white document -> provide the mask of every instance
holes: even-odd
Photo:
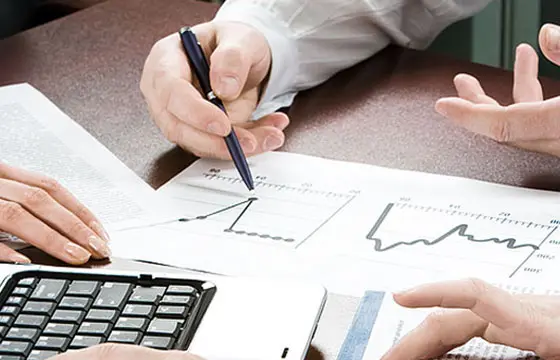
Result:
[[[518,281],[543,282],[557,275],[560,252],[560,233],[557,229],[559,197],[557,193],[517,188],[458,178],[389,169],[360,164],[340,162],[300,155],[276,152],[260,155],[249,159],[256,186],[256,199],[251,198],[231,162],[200,160],[159,189],[160,194],[176,202],[182,211],[182,219],[154,227],[133,229],[120,233],[113,245],[115,255],[232,275],[291,276],[321,282],[332,292],[355,295],[368,288],[392,289],[424,282],[428,280],[475,276],[491,281],[509,279]],[[154,240],[160,250],[153,252]]]
[[[441,309],[410,309],[402,307],[394,301],[391,293],[366,293],[362,301],[337,358],[339,360],[378,360],[394,345],[398,342],[408,333],[416,327],[432,312]],[[465,344],[454,349],[441,358],[450,359],[460,359],[464,360],[473,359],[498,360],[531,359],[536,358],[533,353],[501,345],[491,344],[480,338],[474,338]],[[558,291],[513,284],[499,284],[494,284],[512,293],[558,295]],[[373,296],[381,300],[380,304],[370,300]],[[351,351],[353,356],[348,355]]]
[[[130,226],[148,223],[171,216],[164,209],[169,208],[159,201],[154,189],[143,181],[86,131],[66,115],[38,91],[28,84],[19,84],[0,88],[0,161],[18,167],[42,173],[55,179],[72,192],[78,199],[98,216],[111,235],[113,231]]]

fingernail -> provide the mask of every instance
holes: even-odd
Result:
[[[553,52],[560,52],[560,31],[557,27],[553,26],[551,26],[547,28],[546,45],[547,49]]]
[[[236,95],[238,91],[239,87],[239,83],[236,78],[229,76],[223,76],[225,77],[221,77],[218,89],[217,90],[217,96],[220,97],[232,97]]]
[[[81,263],[83,263],[87,262],[91,254],[81,247],[73,243],[67,243],[64,249],[69,256]]]
[[[91,223],[90,228],[93,230],[107,242],[111,241],[110,240],[110,238],[107,232],[97,221]]]
[[[270,150],[274,150],[282,145],[282,139],[277,136],[273,135],[269,135],[269,136],[265,138],[263,145],[263,146],[266,151]]]
[[[17,253],[10,254],[9,261],[18,264],[30,264],[31,262],[31,260],[27,257],[21,254]]]
[[[98,254],[104,258],[106,258],[110,257],[111,253],[109,248],[106,242],[95,236],[91,236],[89,239],[89,244],[92,249]]]
[[[216,122],[211,122],[207,127],[208,132],[218,135],[223,136],[227,135],[226,134],[226,129],[224,125],[222,123],[215,121]]]
[[[445,117],[447,117],[447,112],[444,106],[442,106],[438,103],[436,103],[435,110],[441,115]]]
[[[239,140],[242,147],[246,152],[251,152],[255,150],[255,145],[253,141],[247,138],[242,138]]]

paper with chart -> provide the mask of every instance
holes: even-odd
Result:
[[[339,292],[353,294],[366,288],[393,288],[440,278],[464,276],[478,276],[489,280],[506,279],[541,281],[556,274],[560,251],[560,234],[557,230],[559,196],[555,193],[515,188],[462,179],[393,170],[359,164],[345,163],[286,153],[268,153],[249,159],[256,182],[256,199],[249,196],[231,163],[216,161],[198,161],[159,190],[162,195],[174,200],[183,211],[182,219],[166,223],[156,228],[131,230],[122,234],[113,249],[116,254],[220,273],[240,275],[283,275],[320,281]],[[155,253],[149,249],[155,238],[162,249],[174,249]]]
[[[164,210],[170,208],[159,201],[154,190],[150,187],[121,162],[100,143],[66,115],[38,91],[27,84],[0,87],[0,161],[18,167],[42,173],[55,179],[68,189],[97,215],[109,232],[128,226],[149,223],[169,216]]]

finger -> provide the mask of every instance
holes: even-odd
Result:
[[[107,245],[93,230],[88,227],[76,216],[58,203],[44,190],[26,185],[12,180],[0,179],[0,198],[20,204],[30,213],[58,231],[69,239],[88,249],[96,259],[103,259],[110,256],[110,251]]]
[[[458,74],[454,79],[454,84],[458,93],[459,97],[472,102],[476,104],[490,104],[499,105],[497,101],[487,95],[484,91],[478,80],[474,77],[470,75],[466,74]]]
[[[270,126],[277,128],[282,131],[286,129],[289,124],[289,119],[287,115],[283,113],[277,112],[278,113],[273,113],[265,116],[259,119],[254,121],[250,121],[236,125],[243,128],[248,129],[259,127]]]
[[[515,102],[526,102],[543,101],[543,93],[541,85],[538,79],[539,63],[538,55],[532,47],[526,44],[522,44],[517,47],[515,64],[514,69],[514,78],[513,97]]]
[[[539,34],[539,41],[540,47],[544,54],[549,60],[557,65],[560,65],[560,28],[558,25],[550,24],[546,24],[541,27]]]
[[[527,312],[522,302],[512,294],[477,279],[468,279],[464,280],[452,281],[422,285],[411,290],[395,295],[395,300],[404,307],[433,307],[469,309],[481,318],[503,329],[514,327],[521,323],[527,323]]]
[[[126,360],[130,359],[139,360],[202,360],[202,359],[183,351],[173,350],[162,351],[141,346],[124,344],[106,343],[79,350],[69,351],[55,356],[50,360],[97,360],[101,359],[106,360]]]
[[[16,203],[0,199],[0,229],[11,234],[32,245],[44,251],[52,256],[68,263],[77,265],[82,264],[88,261],[90,257],[90,253],[80,246],[74,243],[54,230],[31,214],[23,207]]]
[[[162,130],[167,138],[171,141],[177,144],[186,150],[201,158],[211,158],[227,160],[231,159],[224,137],[210,134],[194,128],[182,122],[169,113],[165,113],[160,116],[166,116],[165,125]],[[237,136],[244,152],[249,153],[253,152],[257,147],[257,141],[249,131]]]
[[[7,245],[3,243],[0,243],[0,262],[7,262],[23,264],[30,264],[31,260],[27,257],[19,253],[11,248]]]
[[[239,138],[240,137],[247,137],[252,136],[256,141],[257,146],[253,150],[246,153],[247,156],[252,156],[261,153],[278,149],[284,144],[285,137],[282,131],[275,127],[271,126],[260,126],[247,129],[236,127],[235,130]]]
[[[473,338],[483,336],[488,323],[476,315],[469,311],[446,311],[442,312],[435,312],[431,314],[416,328],[407,334],[392,348],[382,357],[382,360],[395,360],[408,359],[415,360],[436,358],[464,344]]]
[[[55,180],[51,178],[23,169],[16,168],[0,163],[0,178],[4,178],[25,184],[45,190],[51,197],[79,218],[85,224],[104,240],[108,242],[110,240],[109,235],[95,215],[72,194]]]
[[[253,28],[244,24],[229,22],[227,23],[216,23],[216,47],[210,58],[210,77],[212,86],[217,96],[227,101],[237,98],[243,90],[257,87],[267,74],[270,63],[270,50],[262,35]]]
[[[226,114],[216,106],[208,101],[202,98],[201,94],[188,82],[182,79],[169,80],[168,85],[161,85],[168,87],[170,93],[166,107],[167,110],[178,119],[199,130],[223,137],[229,134],[231,130],[230,122]]]
[[[489,137],[499,142],[511,142],[537,140],[548,140],[560,138],[560,128],[558,121],[560,114],[560,98],[553,98],[542,102],[520,103],[505,107],[486,104],[474,104],[461,98],[443,98],[436,103],[436,110],[441,114],[447,117],[457,124],[475,133]]]

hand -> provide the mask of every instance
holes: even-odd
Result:
[[[146,60],[140,86],[152,117],[167,139],[200,157],[231,159],[223,138],[230,133],[233,126],[246,155],[249,156],[279,148],[284,142],[283,131],[289,123],[287,116],[281,113],[274,113],[255,121],[250,121],[250,117],[257,105],[262,87],[271,65],[270,49],[263,35],[255,29],[247,25],[233,22],[208,22],[193,27],[199,41],[209,57],[211,85],[215,94],[224,101],[228,116],[201,96],[192,74],[178,34],[176,33],[160,40],[155,44]]]
[[[485,93],[477,79],[469,75],[461,74],[454,79],[455,86],[459,97],[445,98],[439,100],[436,104],[436,110],[457,124],[475,133],[486,136],[502,143],[511,144],[528,150],[560,156],[560,124],[558,120],[560,116],[560,96],[543,101],[543,92],[538,77],[538,56],[533,48],[525,44],[517,47],[514,71],[514,83],[513,92],[514,104],[507,106],[503,106]],[[547,59],[560,66],[560,27],[553,25],[546,25],[541,28],[539,39],[540,46]]]
[[[394,296],[396,302],[403,306],[414,308],[429,307],[453,308],[457,309],[431,313],[421,325],[406,335],[384,356],[383,360],[406,360],[429,359],[443,355],[451,350],[464,344],[474,337],[481,337],[491,343],[500,344],[535,353],[542,358],[549,360],[560,359],[560,296],[514,295],[479,280],[475,279],[437,283],[421,286]]]
[[[73,351],[69,351],[51,358],[48,360],[204,360],[196,356],[180,351],[174,351],[170,350],[166,351],[155,350],[148,348],[134,345],[114,344],[102,344],[80,350]]]
[[[71,194],[53,179],[21,169],[15,168],[0,162],[0,231],[14,235],[24,241],[69,264],[82,264],[88,261],[91,256],[98,259],[107,258],[110,254],[107,244],[108,236],[94,215]],[[5,244],[0,243],[0,261],[27,263],[31,262],[28,258],[10,248]]]

